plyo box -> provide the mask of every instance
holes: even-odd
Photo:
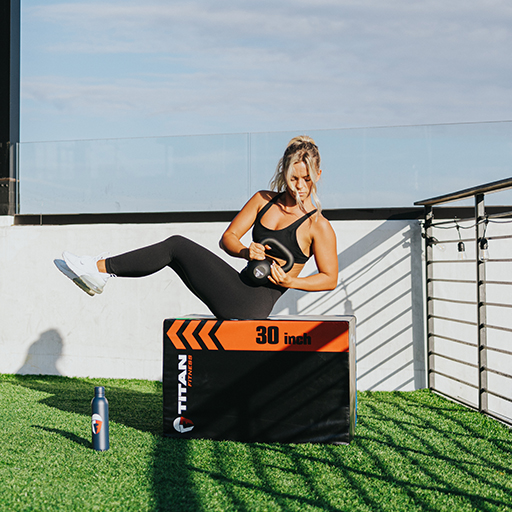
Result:
[[[190,316],[186,318],[164,320],[163,394],[163,424],[165,436],[181,438],[203,438],[249,442],[301,443],[306,442],[335,443],[349,443],[355,433],[356,417],[355,321],[354,316],[324,316],[270,317],[265,320],[218,320],[212,317]]]

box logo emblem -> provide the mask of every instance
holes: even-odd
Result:
[[[179,417],[178,417],[174,420],[173,425],[176,431],[180,433],[185,433],[191,431],[194,427],[194,425],[192,421],[181,416]]]

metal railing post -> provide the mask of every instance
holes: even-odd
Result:
[[[434,315],[432,298],[433,294],[433,268],[432,264],[433,256],[432,231],[433,215],[433,208],[429,205],[425,205],[425,258],[426,280],[426,329],[427,351],[427,366],[428,386],[430,390],[435,388],[434,358],[433,354],[434,350],[433,330]]]
[[[479,379],[479,393],[478,406],[480,412],[488,412],[487,357],[486,308],[486,281],[485,262],[482,257],[481,242],[485,232],[485,211],[484,194],[476,194],[475,199],[476,239],[476,266],[477,288],[477,314],[478,336],[478,357]]]

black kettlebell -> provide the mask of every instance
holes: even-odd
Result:
[[[256,284],[263,284],[271,273],[271,264],[269,260],[265,259],[266,260],[251,260],[248,264],[245,270],[250,279]],[[278,250],[286,261],[282,268],[287,273],[292,267],[294,263],[294,258],[292,254],[288,249],[275,239],[269,238],[260,242],[262,246],[268,245]]]

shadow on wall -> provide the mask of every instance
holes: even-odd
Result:
[[[62,354],[63,344],[63,340],[59,332],[53,328],[41,334],[40,338],[32,343],[28,351],[24,364],[18,369],[17,374],[25,375],[30,374],[61,375],[57,363]]]
[[[423,300],[422,289],[421,236],[419,223],[383,222],[349,246],[343,239],[339,243],[347,247],[338,254],[339,272],[339,284],[333,292],[319,294],[314,300],[310,300],[305,292],[291,290],[276,304],[276,312],[286,310],[292,315],[354,315],[357,319],[356,335],[358,351],[357,355],[358,365],[363,362],[364,372],[358,371],[358,378],[364,389],[398,390],[411,385],[417,390],[425,387],[424,363]],[[403,372],[403,379],[398,384],[395,375]],[[388,371],[396,363],[395,371]],[[407,362],[403,359],[407,353]]]

